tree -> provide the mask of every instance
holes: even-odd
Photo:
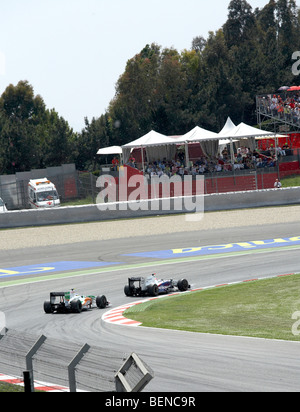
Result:
[[[232,0],[229,5],[228,9],[229,13],[227,22],[224,24],[223,29],[227,45],[229,48],[233,46],[238,46],[245,41],[249,40],[253,32],[253,29],[255,24],[255,20],[251,5],[245,0]]]
[[[109,111],[113,124],[118,124],[114,131],[115,139],[121,144],[139,137],[142,133],[147,132],[152,128],[152,115],[156,105],[157,93],[157,78],[160,65],[160,47],[155,44],[150,45],[146,45],[143,50],[127,62],[125,71],[120,77],[116,86],[116,95],[110,105]]]
[[[74,145],[75,140],[73,131],[66,120],[59,116],[57,112],[53,109],[47,112],[47,121],[35,129],[40,132],[40,142],[42,149],[41,167],[46,167],[59,166],[74,161],[74,154],[75,150]]]
[[[260,59],[262,59],[261,75],[263,86],[261,90],[258,90],[258,93],[264,93],[277,88],[281,80],[281,70],[283,63],[282,56],[279,48],[278,39],[278,25],[276,17],[276,8],[277,6],[275,0],[270,0],[269,3],[256,13],[257,31],[257,46],[260,51]]]
[[[180,54],[174,49],[164,49],[161,58],[161,63],[157,80],[157,102],[155,110],[153,112],[153,122],[158,130],[165,134],[180,134],[186,127],[188,120],[188,101],[190,93],[190,89],[188,87],[188,82],[187,75],[182,64]]]
[[[40,155],[39,139],[34,130],[37,120],[41,114],[45,110],[45,106],[43,100],[40,96],[34,96],[33,87],[26,81],[20,81],[17,86],[9,85],[0,98],[0,109],[2,116],[1,145],[3,145],[5,154],[2,160],[2,166],[5,172],[10,173],[27,170],[33,167],[38,167]]]
[[[0,99],[0,171],[2,173],[12,173],[50,166],[59,165],[62,163],[67,163],[72,157],[72,141],[74,135],[67,122],[56,113],[54,109],[50,111],[46,109],[45,103],[40,95],[35,96],[33,88],[27,81],[21,81],[15,86],[10,84],[3,93]]]
[[[192,50],[194,50],[198,53],[201,53],[204,49],[206,45],[206,39],[202,36],[196,36],[192,41]]]
[[[282,77],[290,77],[290,70],[286,71],[285,68],[289,68],[291,60],[291,57],[294,51],[299,50],[299,31],[297,11],[296,4],[294,0],[278,0],[276,9],[277,11],[278,42],[278,46],[282,57],[283,71]]]
[[[97,151],[102,147],[106,147],[113,144],[110,138],[110,122],[107,114],[101,116],[98,119],[94,118],[90,121],[85,117],[85,127],[82,131],[81,134],[76,137],[74,144],[77,150],[76,163],[77,168],[81,170],[86,170],[93,171],[97,169],[99,165],[99,158],[97,155]]]
[[[240,120],[244,114],[245,107],[248,101],[248,97],[243,90],[243,84],[237,71],[235,65],[235,54],[232,49],[228,49],[223,31],[220,28],[216,33],[210,32],[206,47],[202,54],[203,60],[203,77],[202,82],[203,86],[199,92],[199,117],[198,121],[202,123],[202,127],[210,129],[218,132],[223,126],[229,115],[234,121]]]
[[[1,97],[0,102],[0,107],[7,119],[19,121],[32,120],[34,116],[37,116],[40,112],[45,110],[45,106],[43,100],[40,96],[34,96],[33,87],[26,81],[20,81],[17,86],[9,85],[4,92]]]

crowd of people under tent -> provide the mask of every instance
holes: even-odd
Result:
[[[149,162],[145,161],[144,166],[144,171],[146,175],[150,176],[159,175],[157,176],[166,175],[170,177],[174,175],[184,175],[188,174],[195,175],[202,175],[208,173],[231,172],[234,170],[254,170],[262,168],[269,168],[277,166],[278,158],[282,156],[286,156],[287,152],[290,148],[287,142],[282,147],[278,146],[276,147],[272,144],[264,151],[257,149],[252,150],[247,147],[241,147],[237,149],[237,153],[231,159],[230,151],[226,147],[219,153],[217,157],[202,155],[197,159],[189,160],[187,165],[185,151],[179,151],[176,155],[174,160],[163,159],[159,159]],[[136,168],[141,169],[142,165],[131,155],[128,161],[127,165]],[[115,156],[113,163],[115,168],[119,163]]]

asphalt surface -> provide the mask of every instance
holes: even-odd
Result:
[[[0,277],[0,311],[5,312],[7,327],[80,343],[88,343],[122,350],[128,353],[135,352],[154,370],[155,377],[145,390],[152,391],[184,392],[195,391],[300,391],[300,342],[274,341],[262,339],[245,338],[130,327],[106,324],[101,321],[102,310],[83,312],[79,315],[71,314],[66,316],[44,315],[43,302],[48,299],[49,291],[75,289],[85,294],[105,294],[114,308],[124,304],[131,299],[125,296],[123,290],[129,276],[144,276],[155,272],[159,278],[187,278],[194,288],[290,273],[300,272],[300,249],[289,249],[267,250],[259,253],[209,256],[197,261],[183,259],[179,262],[136,256],[124,256],[125,254],[251,241],[299,236],[300,225],[297,219],[281,223],[268,214],[265,224],[247,225],[247,214],[244,210],[239,226],[235,223],[231,229],[229,224],[217,228],[176,232],[176,226],[166,234],[154,234],[148,233],[144,236],[131,234],[130,238],[118,235],[116,239],[86,240],[73,242],[71,238],[60,242],[50,242],[49,246],[20,245],[0,250],[1,268],[7,268],[61,261],[123,262],[120,266],[116,265],[101,269],[91,269],[83,275],[83,270],[73,270],[70,277],[64,277],[69,271],[55,273],[49,281],[47,273],[40,273],[38,282],[34,281],[38,275],[26,274],[19,276]],[[4,286],[8,280],[22,282],[30,278],[33,283]],[[30,236],[47,236],[47,227],[44,231],[30,232]],[[79,234],[81,225],[74,225],[74,230]],[[62,232],[62,228],[56,227],[58,238]],[[6,235],[9,231],[1,231],[1,237]],[[148,221],[151,233],[151,220]],[[20,232],[15,231],[16,239]]]

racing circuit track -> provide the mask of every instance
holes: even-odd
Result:
[[[1,264],[0,275],[0,310],[6,314],[7,327],[80,343],[109,347],[130,353],[134,351],[154,370],[155,376],[145,390],[154,392],[223,391],[300,391],[300,342],[278,341],[150,329],[109,324],[100,320],[104,312],[98,310],[63,316],[45,315],[43,311],[43,301],[48,299],[50,291],[74,288],[83,294],[105,294],[114,308],[134,300],[124,295],[123,289],[128,277],[156,273],[159,278],[187,278],[193,288],[197,288],[263,277],[300,272],[300,245],[274,247],[261,250],[223,248],[215,254],[206,253],[193,255],[186,254],[188,248],[198,248],[210,245],[225,245],[270,239],[300,237],[300,219],[290,219],[284,222],[275,222],[271,209],[265,209],[264,223],[247,221],[247,210],[240,212],[240,223],[230,228],[228,223],[221,227],[177,232],[173,225],[172,233],[125,237],[119,235],[117,239],[89,240],[83,237],[82,241],[72,242],[71,238],[51,245],[51,228],[30,229],[30,236],[49,237],[49,246],[33,246],[29,241],[26,247],[10,247],[0,251]],[[108,266],[77,268],[67,262],[106,262]],[[141,221],[144,231],[153,230],[153,222],[163,218],[152,218]],[[165,251],[150,255],[144,252],[163,251],[180,248],[182,253],[171,258]],[[13,231],[17,239],[22,237],[27,229]],[[218,219],[228,219],[229,214],[218,213]],[[1,231],[1,236],[12,236],[12,231]],[[78,233],[83,226],[75,225],[72,229]],[[170,217],[169,224],[183,217]],[[20,282],[10,288],[5,282]],[[33,283],[21,284],[30,277]],[[62,236],[62,228],[56,227],[57,232]],[[37,277],[42,278],[43,282],[34,282]],[[289,207],[283,212],[289,215]],[[107,224],[122,224],[121,221]],[[53,278],[47,280],[50,274]]]

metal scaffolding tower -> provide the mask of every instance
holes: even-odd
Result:
[[[300,133],[300,110],[291,108],[290,104],[295,96],[295,92],[283,92],[285,93],[267,94],[256,96],[256,103],[257,123],[260,127],[262,129],[280,134],[287,134]],[[297,98],[299,98],[298,93],[297,94]]]

